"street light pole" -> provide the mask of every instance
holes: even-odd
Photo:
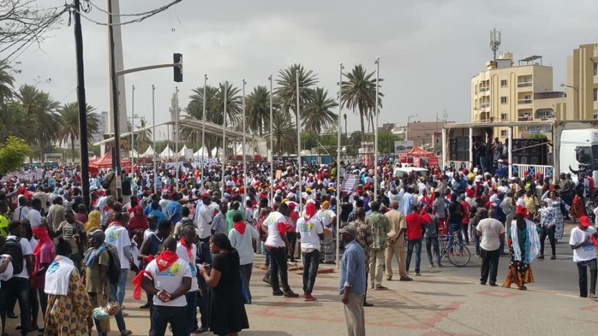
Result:
[[[207,82],[208,78],[207,74],[204,74],[204,78],[203,99],[203,112],[202,117],[203,121],[202,126],[202,145],[201,149],[205,149],[206,149],[205,142],[205,122],[207,121],[206,110],[206,106]],[[201,180],[201,184],[202,194],[205,190],[204,178],[205,162],[204,157],[203,150],[201,152],[201,174],[200,176]]]
[[[405,141],[407,141],[409,137],[409,124],[411,119],[419,116],[417,115],[419,114],[413,114],[415,115],[408,116],[408,120],[406,128],[406,132]]]
[[[338,117],[337,144],[337,152],[336,175],[336,219],[336,269],[339,269],[340,264],[339,260],[340,256],[340,243],[339,245],[340,238],[339,234],[340,226],[341,201],[340,197],[341,193],[340,174],[341,146],[341,140],[342,126],[341,122],[342,108],[342,87],[343,71],[344,67],[342,63],[340,63],[339,68],[339,105],[338,103],[339,109],[337,119]]]
[[[270,153],[271,157],[270,161],[270,202],[273,202],[274,192],[274,162],[273,133],[273,78],[271,74],[268,78],[270,85],[270,108],[269,115],[270,121],[269,119],[270,142]]]
[[[180,172],[179,161],[180,157],[179,152],[179,117],[180,119],[179,110],[179,95],[178,97],[179,92],[178,85],[175,89],[175,128],[173,132],[175,133],[175,157],[176,181],[175,185],[178,193],[179,189],[179,181],[180,177],[179,172]]]
[[[580,104],[580,100],[579,87],[575,85],[570,85],[562,83],[560,86],[570,88],[574,90],[576,94],[576,100],[577,110],[578,120],[583,120],[582,115],[581,107]]]
[[[298,148],[297,155],[298,168],[299,198],[299,214],[302,210],[302,187],[301,183],[302,179],[301,164],[301,139],[300,135],[301,131],[300,108],[300,87],[299,82],[300,71],[295,69],[296,83],[296,96],[297,104],[296,108],[297,118],[297,144]]]
[[[227,109],[228,81],[225,81],[224,86],[224,102],[223,125],[223,152],[221,181],[222,183],[222,191],[221,196],[223,197],[225,190],[225,181],[224,177],[226,165],[226,127]]]
[[[376,69],[376,79],[375,102],[375,109],[376,113],[375,117],[374,134],[374,190],[375,200],[377,199],[378,193],[378,133],[378,129],[379,111],[380,113],[379,104],[379,71],[380,61],[379,63],[380,58],[378,56],[375,61]]]
[[[153,155],[153,186],[154,194],[158,193],[157,192],[157,161],[156,156],[157,158],[157,153],[155,152],[156,148],[156,132],[155,109],[155,87],[153,84],[152,86],[152,140],[153,144],[152,144],[154,152]]]
[[[246,82],[244,78],[242,81],[242,95],[243,95],[242,99],[243,121],[243,134],[242,143],[243,149],[242,147],[243,163],[243,185],[244,189],[243,196],[243,207],[247,199],[246,195],[247,193],[246,189],[247,187],[247,181],[246,183],[247,178],[246,151],[245,146],[246,148],[246,103],[245,92]]]
[[[134,147],[135,140],[134,138],[135,136],[135,119],[137,116],[135,113],[135,87],[136,86],[132,85],[132,103],[131,124],[131,148],[130,152],[131,170],[133,169],[135,156],[134,158],[135,145]]]

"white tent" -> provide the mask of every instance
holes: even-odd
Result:
[[[139,153],[134,149],[132,149],[132,150],[128,152],[128,154],[127,158],[131,157],[136,158],[140,157]]]
[[[155,154],[155,152],[153,148],[151,147],[153,146],[149,146],[145,152],[140,156],[145,157],[153,157]]]
[[[246,143],[245,146],[245,154],[248,155],[255,155],[255,151],[253,147],[248,143]],[[243,145],[241,144],[239,144],[236,149],[235,154],[238,155],[242,155],[243,153]]]
[[[181,157],[184,157],[186,153],[187,148],[188,149],[186,145],[184,145],[184,147],[180,150],[178,154],[180,158]]]
[[[199,150],[194,153],[194,157],[207,157],[209,156],[208,151],[203,145]]]
[[[216,157],[216,155],[217,153],[221,155],[222,155],[222,149],[221,149],[217,147],[216,147],[211,150],[212,157]]]
[[[166,159],[173,158],[175,154],[173,150],[168,146],[167,146],[159,155],[161,159]]]

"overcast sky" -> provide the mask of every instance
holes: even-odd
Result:
[[[209,85],[228,80],[240,87],[243,77],[247,82],[247,93],[256,85],[268,85],[268,76],[297,62],[318,73],[319,85],[326,87],[334,98],[337,91],[338,65],[341,61],[348,68],[361,63],[369,70],[375,70],[374,59],[380,57],[380,75],[383,79],[384,106],[380,116],[380,124],[388,122],[405,124],[409,115],[419,114],[411,120],[432,121],[446,110],[449,120],[468,121],[470,114],[470,77],[482,70],[492,55],[489,45],[489,30],[495,27],[502,30],[501,52],[513,52],[516,60],[531,55],[544,55],[544,64],[554,66],[554,88],[566,80],[566,57],[580,44],[598,42],[598,0],[563,1],[559,0],[508,0],[495,2],[467,0],[309,0],[295,1],[273,0],[226,0],[218,1],[184,0],[179,4],[147,21],[122,27],[125,68],[172,62],[172,52],[184,53],[184,83],[173,83],[171,68],[126,75],[127,113],[131,107],[131,84],[136,86],[136,113],[151,120],[151,85],[156,84],[157,121],[167,121],[171,96],[177,84],[180,90],[180,105],[186,106],[192,89],[203,85],[203,74],[209,74]],[[19,57],[21,74],[17,76],[17,85],[35,82],[37,78],[52,78],[51,83],[39,83],[38,87],[51,93],[54,98],[64,103],[76,100],[76,76],[73,28],[67,26],[68,15],[64,23],[51,33],[40,49],[33,47]],[[87,101],[99,111],[108,110],[108,67],[107,28],[83,20]],[[166,4],[170,0],[121,0],[121,13],[143,12]],[[349,116],[349,131],[359,129],[358,118],[350,111],[345,111]],[[38,0],[40,7],[61,6],[65,0]],[[95,20],[106,22],[106,16],[94,8],[89,16]],[[95,5],[106,9],[106,0],[92,0]]]

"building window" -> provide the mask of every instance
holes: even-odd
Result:
[[[508,115],[506,113],[502,113],[501,116],[501,121],[505,121],[508,120]]]
[[[594,113],[593,115],[593,119],[598,119],[598,113]]]
[[[503,87],[504,89],[504,87],[508,87],[508,81],[506,80],[501,80],[500,84],[502,88]],[[596,74],[596,64],[595,62],[594,72],[595,70],[595,76]]]
[[[500,96],[500,100],[501,104],[507,104],[507,98],[506,96],[502,96],[501,98]]]
[[[507,137],[507,131],[505,130],[501,130],[500,132],[500,136],[503,137]]]
[[[593,63],[593,75],[596,76],[598,75],[598,63],[594,62]]]
[[[594,101],[598,101],[598,88],[594,88],[593,91],[593,99]]]

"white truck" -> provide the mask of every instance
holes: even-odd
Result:
[[[442,138],[443,148],[442,163],[444,167],[464,168],[471,169],[474,157],[473,144],[477,138],[483,141],[492,140],[505,130],[507,134],[506,139],[510,164],[509,177],[516,173],[521,177],[523,172],[534,173],[540,172],[557,180],[560,173],[571,173],[575,179],[579,170],[584,171],[596,181],[598,181],[598,120],[588,120],[586,121],[537,121],[515,122],[488,122],[468,124],[446,124],[442,131]],[[513,163],[513,152],[517,153],[517,149],[512,149],[513,138],[519,138],[514,131],[521,133],[536,128],[543,129],[549,143],[549,160],[544,164],[531,164]]]

